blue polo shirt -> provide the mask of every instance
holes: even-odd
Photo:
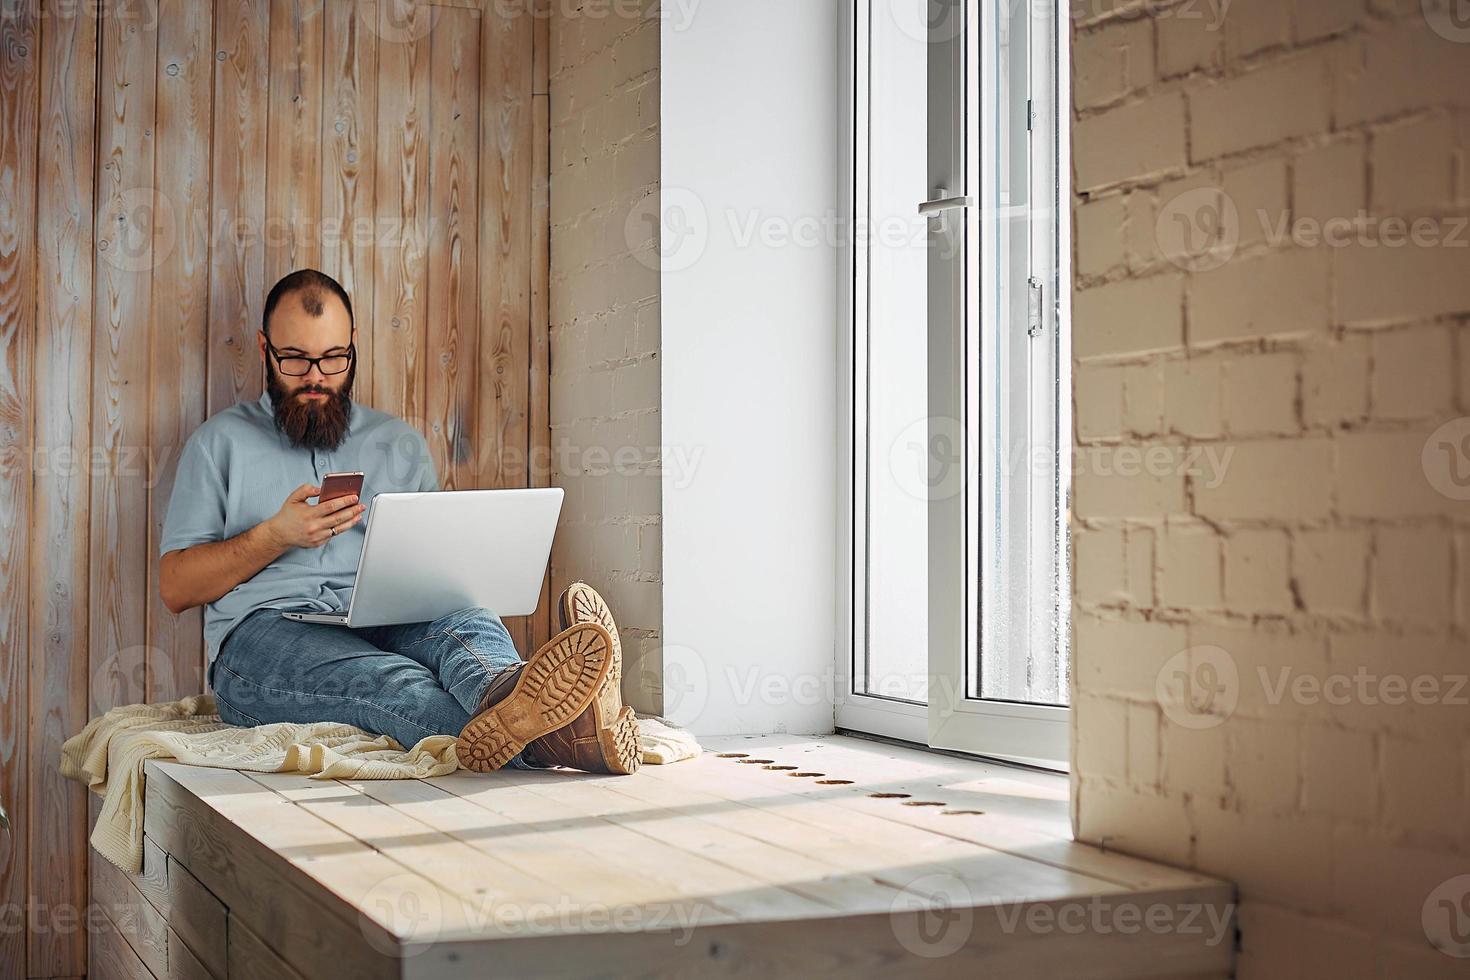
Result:
[[[396,416],[351,402],[347,437],[334,451],[317,451],[293,446],[276,427],[269,394],[264,392],[255,401],[242,401],[210,417],[190,435],[181,453],[161,537],[159,555],[207,542],[221,541],[243,533],[277,513],[289,494],[302,484],[319,485],[328,472],[361,471],[365,474],[361,500],[367,504],[378,492],[439,490],[438,477],[425,439],[415,428]],[[349,603],[371,509],[358,524],[316,548],[290,548],[258,573],[205,607],[204,630],[208,659],[211,664],[229,633],[249,612],[261,608],[300,608],[321,611],[345,611]]]

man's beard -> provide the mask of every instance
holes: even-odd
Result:
[[[273,366],[267,366],[267,388],[273,405],[276,428],[286,435],[293,447],[329,451],[338,448],[346,437],[351,417],[350,395],[355,373],[355,362],[349,368],[345,382],[338,391],[313,384],[289,392],[283,385]],[[324,399],[306,399],[297,396],[307,391],[321,391],[328,396]]]

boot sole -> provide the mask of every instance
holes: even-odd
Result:
[[[578,582],[566,588],[559,606],[560,620],[563,630],[577,623],[594,623],[600,625],[608,632],[613,644],[612,665],[607,678],[598,693],[595,717],[598,730],[598,743],[609,772],[626,775],[635,773],[641,764],[641,757],[635,711],[630,707],[622,705],[620,689],[622,670],[620,642],[615,621],[609,608],[596,592],[584,583]],[[615,718],[609,725],[607,718],[615,714]]]
[[[607,682],[609,687],[620,691],[622,672],[621,642],[616,623],[609,608],[596,592],[584,583],[578,582],[568,587],[563,595],[559,610],[562,630],[580,622],[592,622],[601,625],[611,636],[613,647],[613,663]]]
[[[582,623],[566,629],[530,658],[510,695],[469,721],[457,739],[456,748],[461,767],[485,773],[502,767],[533,740],[563,727],[588,707],[600,691],[612,665],[612,641],[606,629],[595,623]]]
[[[598,740],[604,761],[612,774],[629,775],[636,773],[641,764],[641,753],[636,715],[632,708],[625,706],[612,726],[604,726],[600,705],[597,709],[598,731]]]

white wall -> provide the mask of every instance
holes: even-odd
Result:
[[[662,345],[664,710],[698,733],[831,732],[834,614],[837,262],[838,7],[833,0],[703,0],[685,16],[670,5],[661,30]]]

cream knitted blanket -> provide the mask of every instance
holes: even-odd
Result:
[[[221,723],[210,695],[196,695],[176,701],[114,708],[94,720],[62,746],[61,775],[84,783],[104,800],[90,840],[99,853],[127,872],[140,872],[143,844],[144,762],[149,759],[169,759],[193,765],[263,772],[291,772],[322,779],[380,779],[429,778],[458,770],[454,736],[431,736],[407,751],[389,736],[375,736],[350,725],[326,722],[303,724],[280,723],[244,728]],[[668,763],[699,754],[699,746],[688,732],[667,726],[657,719],[640,719],[640,749],[645,763]]]

